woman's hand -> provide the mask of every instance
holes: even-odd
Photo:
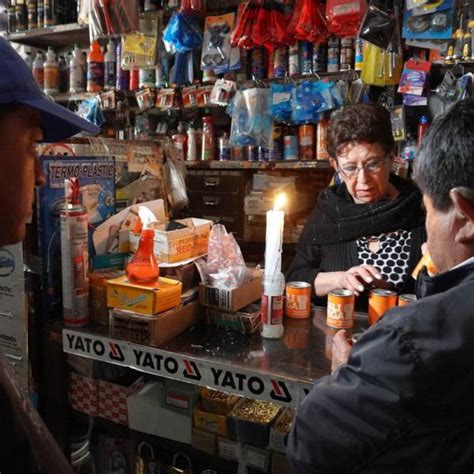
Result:
[[[369,265],[359,265],[351,268],[343,272],[322,272],[317,275],[314,284],[317,296],[326,296],[332,290],[336,288],[341,288],[353,291],[356,296],[363,292],[366,286],[375,286],[381,288],[388,288],[389,284],[382,279],[382,275],[376,267]]]

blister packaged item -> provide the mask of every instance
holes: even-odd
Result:
[[[396,142],[402,142],[406,140],[406,128],[405,121],[404,106],[395,106],[390,109],[391,120],[393,137]]]
[[[423,93],[428,73],[431,67],[431,63],[427,61],[408,60],[405,64],[398,89],[399,93],[421,96]]]
[[[105,118],[101,109],[100,104],[100,100],[99,96],[86,99],[81,102],[78,109],[77,114],[78,115],[83,118],[100,127],[105,122]]]
[[[155,96],[153,91],[149,88],[146,88],[140,91],[137,91],[135,95],[138,106],[141,111],[149,109],[155,106]]]
[[[128,70],[132,68],[148,68],[152,67],[156,64],[157,48],[157,38],[152,36],[138,33],[123,35],[122,41],[120,65],[122,69]]]
[[[92,41],[100,37],[115,35],[120,35],[139,30],[139,2],[136,0],[118,0],[114,1],[106,0],[91,0],[89,14],[89,30]]]
[[[210,102],[217,105],[224,106],[228,105],[233,94],[236,89],[236,83],[233,81],[222,79],[218,79],[213,87],[210,98]]]
[[[241,286],[249,280],[251,276],[247,270],[243,256],[240,248],[232,234],[227,232],[224,226],[220,224],[217,224],[212,227],[209,237],[207,264],[207,270],[210,286],[226,289],[233,289]]]
[[[217,67],[230,67],[231,52],[230,33],[234,27],[235,19],[235,13],[228,13],[230,14],[219,16],[210,16],[206,17],[205,24],[204,37],[202,43],[201,70],[213,70]]]
[[[156,107],[161,109],[166,110],[174,109],[179,107],[177,95],[175,88],[163,88],[158,91],[156,99],[156,104],[155,102]]]
[[[370,0],[369,5],[359,31],[358,37],[384,50],[387,49],[395,31],[396,25],[396,17],[393,0],[383,1],[385,0]]]
[[[198,87],[196,86],[191,86],[187,87],[183,87],[181,92],[183,107],[188,108],[198,107],[198,102],[197,91]]]
[[[378,86],[396,85],[399,81],[403,66],[403,58],[402,54],[397,54],[391,51],[384,50],[372,44],[368,43],[366,46],[364,53],[364,61],[361,73],[361,79],[366,84]]]
[[[334,105],[330,91],[331,83],[304,81],[293,90],[292,96],[293,104],[292,119],[293,123],[298,124],[312,123],[318,121],[322,112],[333,109]]]
[[[292,111],[292,103],[291,99],[294,86],[293,84],[287,84],[271,83],[271,114],[275,121],[280,122],[286,123],[290,123],[291,119]]]
[[[367,4],[365,0],[328,0],[326,7],[326,16],[328,20],[328,29],[330,33],[342,38],[345,37],[352,37],[356,36],[365,13],[367,9]]]
[[[209,106],[210,102],[210,99],[213,87],[212,85],[201,85],[203,86],[198,86],[196,93],[197,106],[201,108]]]
[[[172,16],[168,24],[163,33],[163,41],[169,53],[179,52],[184,53],[201,47],[203,40],[202,32],[196,21],[193,17],[181,12],[175,12]]]
[[[232,108],[232,119],[230,140],[231,144],[240,146],[249,145],[254,145],[269,149],[273,148],[273,124],[270,107],[270,89],[254,87],[240,92],[239,90],[234,97]]]

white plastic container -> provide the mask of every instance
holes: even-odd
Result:
[[[36,81],[41,89],[43,89],[44,85],[44,56],[42,52],[38,51],[33,62],[32,67],[33,76],[34,76]]]
[[[104,89],[109,90],[115,89],[116,81],[117,62],[116,51],[116,46],[112,38],[107,45],[107,50],[104,56]]]
[[[73,51],[73,54],[70,63],[69,90],[70,93],[77,93],[84,92],[85,90],[84,67],[82,50],[76,45]]]

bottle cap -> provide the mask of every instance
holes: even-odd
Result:
[[[424,115],[420,117],[419,122],[421,124],[427,124],[428,122],[428,117],[425,115]]]

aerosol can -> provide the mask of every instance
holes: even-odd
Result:
[[[61,239],[62,294],[63,304],[63,314],[64,324],[69,327],[79,327],[87,325],[89,321],[88,296],[89,287],[88,276],[88,216],[86,208],[81,203],[79,180],[75,177],[65,181],[65,189],[66,201],[65,206],[60,215]]]

